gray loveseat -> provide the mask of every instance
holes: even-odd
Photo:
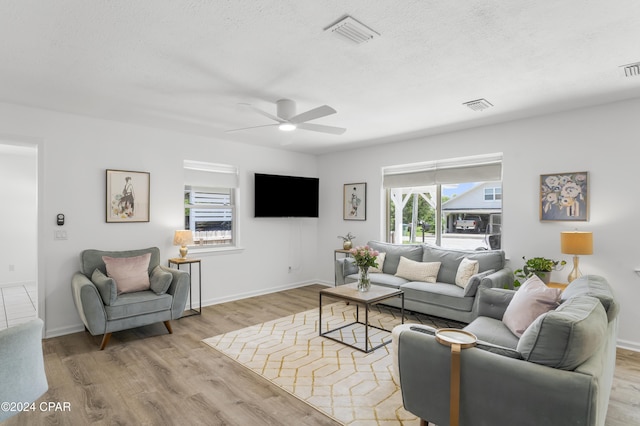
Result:
[[[180,318],[184,311],[189,290],[189,273],[160,265],[160,253],[157,246],[145,249],[124,251],[85,250],[81,254],[81,270],[73,275],[71,284],[74,303],[87,330],[93,335],[103,335],[101,350],[107,345],[112,332],[124,330],[164,321],[167,331],[172,334],[170,320]],[[148,270],[152,286],[147,290],[116,294],[102,282],[94,278],[98,271],[105,275],[107,274],[106,267],[103,256],[120,259],[137,257],[150,254]],[[167,279],[163,289],[155,288],[154,274],[164,275]],[[101,279],[106,282],[105,277]]]
[[[514,425],[577,426],[604,425],[615,367],[618,307],[611,288],[604,278],[592,275],[582,277],[572,282],[561,295],[561,305],[556,309],[539,316],[518,339],[500,320],[515,292],[502,289],[482,289],[479,298],[479,317],[464,328],[478,336],[478,347],[464,349],[461,354],[460,413],[460,425],[510,426]],[[450,348],[439,344],[434,337],[434,330],[426,326],[404,324],[393,330],[395,370],[399,378],[405,408],[426,421],[441,425],[449,424],[449,398]]]
[[[405,308],[409,310],[467,323],[476,318],[478,310],[477,295],[479,288],[512,288],[514,279],[512,271],[505,267],[505,253],[499,250],[479,251],[470,251],[446,249],[427,244],[402,245],[373,241],[369,241],[369,246],[385,255],[381,273],[370,273],[371,284],[403,289],[405,296]],[[412,281],[395,275],[397,271],[401,257],[420,262],[441,262],[435,283]],[[337,286],[358,280],[357,268],[353,258],[348,257],[336,260],[335,270]],[[465,258],[478,261],[479,268],[478,273],[469,280],[469,284],[464,288],[454,284],[459,265]],[[384,302],[397,307],[400,302],[392,299]]]

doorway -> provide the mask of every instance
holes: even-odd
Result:
[[[38,167],[38,145],[3,139],[0,139],[0,197],[3,201],[3,207],[0,211],[0,240],[4,242],[0,246],[0,310],[0,329],[7,328],[32,319],[38,316]]]

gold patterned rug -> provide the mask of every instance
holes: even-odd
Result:
[[[318,336],[318,308],[206,339],[203,342],[233,359],[300,399],[345,425],[418,425],[419,421],[414,415],[404,410],[399,386],[393,381],[391,343],[368,354],[327,338]],[[341,302],[323,306],[322,321],[322,330],[336,329],[354,321],[356,307]],[[399,310],[375,305],[369,313],[370,324],[389,330],[400,323]],[[333,337],[363,348],[364,336],[364,325],[352,325],[331,333]],[[409,315],[405,322],[425,323],[437,327],[454,327],[458,325],[425,316]],[[370,328],[369,335],[370,344],[374,346],[391,338],[390,333]],[[365,316],[360,307],[360,319]]]

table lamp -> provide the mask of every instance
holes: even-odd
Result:
[[[578,268],[579,264],[579,260],[578,255],[591,255],[593,252],[593,241],[592,232],[568,231],[566,232],[561,232],[561,252],[565,254],[569,254],[573,255],[573,268],[568,277],[568,282],[570,283],[582,275]]]
[[[188,248],[186,246],[194,244],[193,238],[193,234],[191,230],[176,230],[174,234],[173,245],[180,246],[179,252],[182,259],[186,258],[188,252]]]

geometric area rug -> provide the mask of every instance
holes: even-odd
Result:
[[[414,415],[404,410],[399,385],[394,381],[392,372],[393,364],[391,343],[367,354],[338,342],[318,335],[318,308],[209,338],[202,341],[342,424],[352,426],[387,425],[419,425],[419,420]],[[337,328],[355,320],[355,306],[340,302],[323,306],[323,331]],[[369,315],[370,324],[389,330],[400,323],[399,310],[376,305],[371,308]],[[345,327],[331,335],[363,348],[364,336],[364,325]],[[376,345],[391,338],[390,333],[370,328],[369,335],[370,345]],[[406,314],[405,323],[425,323],[425,319]],[[428,323],[437,327],[443,324]],[[460,326],[448,323],[443,326]]]

